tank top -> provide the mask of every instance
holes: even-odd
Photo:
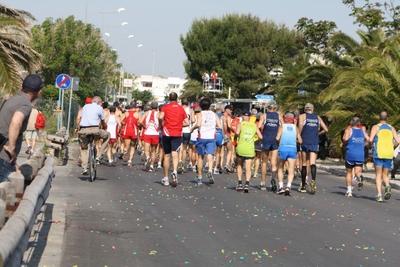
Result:
[[[264,123],[264,128],[262,133],[263,135],[262,143],[264,146],[271,145],[276,145],[276,136],[278,131],[279,125],[280,127],[279,114],[276,112],[267,112],[266,115],[266,119]]]
[[[185,110],[185,111],[190,122],[191,119],[190,116],[190,109],[191,108],[187,107],[183,109]],[[190,133],[190,126],[187,126],[185,127],[182,128],[182,133]]]
[[[128,112],[128,116],[124,119],[125,124],[124,135],[129,136],[137,136],[138,134],[138,119],[134,117],[134,113],[136,113],[136,111],[132,110],[130,110],[126,112]]]
[[[158,111],[150,110],[152,111],[149,111],[145,119],[145,123],[144,134],[147,135],[159,135],[159,120],[157,119]]]
[[[292,124],[282,124],[283,128],[281,137],[279,145],[280,149],[282,147],[291,147],[296,148],[297,130],[297,129],[296,125]]]
[[[393,139],[392,126],[385,123],[384,124],[380,123],[379,125],[378,123],[379,128],[378,132],[374,138],[373,145],[374,143],[374,151],[373,156],[374,158],[387,159],[392,159],[393,157],[394,152],[393,143]]]
[[[348,160],[359,162],[363,162],[364,160],[364,139],[365,139],[363,130],[359,128],[351,128],[351,134],[346,147],[347,148],[346,152],[345,159]]]
[[[239,124],[241,124],[241,129],[238,140],[237,148],[237,153],[239,156],[246,157],[254,157],[255,153],[255,148],[254,143],[255,139],[255,135],[257,131],[256,125],[252,122],[248,121],[243,121]]]
[[[233,118],[231,122],[231,126],[232,130],[230,132],[232,142],[233,141],[234,141],[236,134],[236,130],[237,126],[241,121],[239,117],[234,117],[236,118]]]
[[[117,136],[117,126],[116,118],[115,114],[110,114],[109,117],[107,124],[107,130],[110,134],[110,138],[111,138],[115,139]]]
[[[318,117],[316,114],[312,114],[306,113],[306,119],[303,124],[303,127],[301,135],[303,143],[301,144],[306,145],[317,145],[319,144],[319,140],[318,133],[320,125]]]
[[[216,122],[215,113],[212,111],[201,111],[202,115],[202,120],[200,128],[199,126],[198,138],[205,139],[215,139],[216,137],[216,126],[215,128]]]

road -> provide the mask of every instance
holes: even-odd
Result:
[[[60,266],[246,266],[257,264],[264,266],[399,266],[400,225],[399,221],[400,207],[398,190],[392,190],[392,198],[384,203],[375,203],[375,185],[367,184],[361,192],[355,191],[353,199],[344,197],[346,190],[344,178],[321,171],[317,171],[317,193],[313,195],[296,192],[299,179],[294,182],[292,196],[288,197],[257,189],[258,180],[253,180],[248,194],[235,191],[236,174],[216,175],[215,184],[198,187],[194,182],[195,174],[189,172],[180,176],[178,188],[165,187],[159,182],[163,175],[161,169],[152,174],[143,170],[139,158],[135,155],[134,166],[129,168],[121,161],[114,167],[98,166],[98,179],[92,183],[80,174],[81,168],[75,165],[69,173],[55,176],[51,199],[57,199],[53,209],[62,207],[65,218],[51,218],[61,220],[61,225],[49,225],[60,228],[61,250],[50,258],[41,258],[39,264],[27,264],[27,266],[42,266],[57,259]],[[48,240],[46,245],[52,245]]]

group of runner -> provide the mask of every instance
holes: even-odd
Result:
[[[217,104],[212,108],[210,99],[204,98],[195,103],[189,103],[187,99],[182,99],[178,104],[178,95],[174,92],[169,95],[169,102],[163,106],[154,101],[144,106],[141,101],[134,101],[123,108],[117,101],[110,107],[97,96],[92,99],[87,97],[85,106],[79,110],[76,122],[80,142],[82,169],[82,175],[87,175],[87,156],[88,134],[97,136],[98,161],[102,160],[103,154],[107,154],[108,165],[112,167],[121,156],[131,167],[136,148],[139,149],[146,168],[149,172],[155,171],[155,164],[158,156],[157,168],[164,168],[164,176],[160,182],[166,186],[178,186],[178,175],[188,170],[196,172],[196,182],[199,186],[203,184],[203,172],[209,184],[215,184],[214,175],[226,172],[237,172],[237,191],[249,192],[250,179],[258,177],[258,171],[261,165],[261,178],[258,187],[266,191],[267,169],[271,170],[270,190],[279,194],[290,195],[295,174],[302,177],[297,191],[307,193],[306,185],[310,185],[308,191],[312,194],[316,194],[316,161],[319,149],[319,135],[328,133],[328,128],[320,117],[314,113],[314,104],[307,103],[302,114],[297,110],[283,114],[278,111],[277,103],[272,100],[267,104],[265,113],[259,113],[254,109],[250,111],[235,109],[230,105]],[[365,158],[365,147],[373,147],[377,194],[376,202],[391,199],[391,188],[389,182],[389,172],[395,147],[399,145],[400,139],[397,135],[395,128],[387,123],[388,115],[384,110],[379,116],[379,123],[373,126],[369,135],[361,124],[361,117],[357,114],[353,117],[343,136],[343,145],[347,148],[345,159],[347,192],[344,196],[351,197],[354,186],[361,190],[363,186],[362,168]],[[287,173],[287,183],[284,187],[284,173]],[[386,187],[382,195],[382,183]],[[245,169],[245,182],[242,181]],[[308,173],[312,178],[308,182]],[[185,169],[188,156],[189,162]]]

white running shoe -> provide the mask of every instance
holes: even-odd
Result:
[[[169,186],[169,178],[168,177],[164,177],[163,179],[162,177],[161,183],[165,186]]]

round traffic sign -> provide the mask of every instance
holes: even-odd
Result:
[[[56,81],[56,87],[60,89],[67,89],[69,88],[71,83],[71,79],[70,79],[69,75],[65,74],[61,74],[57,76]]]

